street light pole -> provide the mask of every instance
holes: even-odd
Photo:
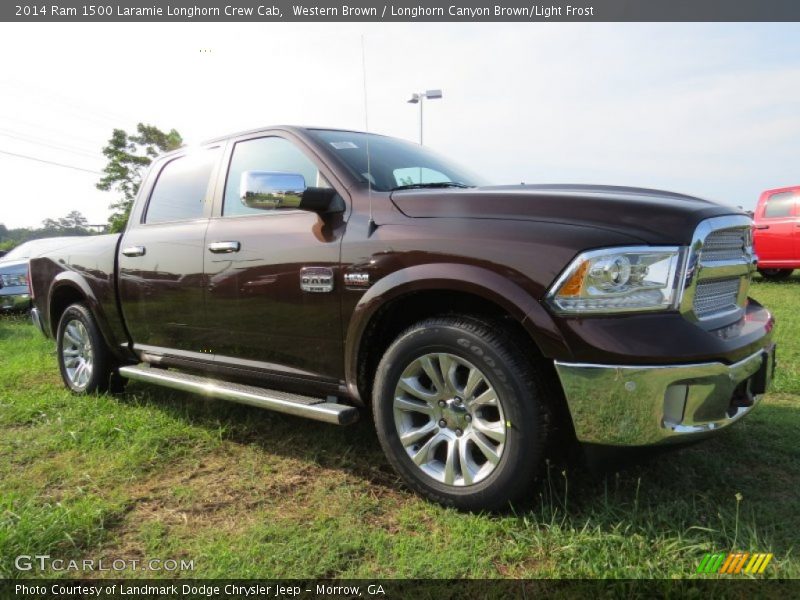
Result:
[[[423,109],[424,99],[442,99],[442,90],[438,89],[436,90],[428,90],[424,92],[417,93],[413,93],[411,98],[408,101],[408,103],[415,104],[419,104],[420,111],[419,114],[419,142],[421,146],[423,143],[423,115],[424,117]]]

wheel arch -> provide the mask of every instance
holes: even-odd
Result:
[[[49,322],[48,329],[53,338],[57,338],[57,328],[62,315],[69,306],[77,302],[84,303],[95,319],[106,346],[111,350],[112,354],[118,357],[124,357],[124,351],[112,342],[113,338],[107,318],[102,305],[89,285],[82,277],[71,271],[63,271],[56,275],[48,295],[48,301],[47,314]]]
[[[374,368],[388,346],[402,330],[424,318],[448,313],[478,315],[502,321],[531,352],[543,357],[568,356],[569,351],[556,325],[534,296],[510,278],[484,268],[471,265],[440,263],[414,266],[397,271],[377,281],[362,297],[356,306],[347,328],[345,355],[345,368],[347,388],[353,398],[365,405],[369,403]]]

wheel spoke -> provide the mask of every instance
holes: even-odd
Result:
[[[484,381],[483,374],[476,368],[471,368],[469,372],[467,381],[463,392],[465,401],[472,398],[476,389],[480,383]]]
[[[506,439],[505,427],[502,421],[494,422],[488,422],[476,416],[472,421],[472,425],[476,430],[492,440],[500,444],[504,443]]]
[[[69,326],[64,330],[64,335],[70,343],[74,346],[78,347],[81,343],[79,337],[73,327]]]
[[[422,426],[410,429],[400,435],[400,441],[405,446],[411,445],[435,431],[437,426],[434,421],[430,421]]]
[[[475,445],[491,464],[495,465],[499,462],[500,456],[492,445],[486,441],[481,433],[477,432],[472,432],[471,439]]]
[[[437,434],[432,437],[414,454],[411,457],[413,462],[419,466],[429,462],[429,456],[434,447],[438,445],[441,441],[441,437]]]
[[[419,359],[419,363],[425,373],[430,379],[434,386],[437,392],[437,395],[441,395],[445,391],[445,386],[441,371],[434,366],[430,356],[426,355]]]
[[[79,355],[79,350],[76,348],[67,348],[69,349],[64,349],[62,353],[65,357],[74,357]]]
[[[456,464],[459,459],[459,438],[452,438],[447,443],[447,449],[444,473],[444,483],[451,485],[455,484],[456,474]]]
[[[396,397],[394,401],[394,408],[400,410],[411,412],[415,412],[429,415],[433,415],[433,408],[427,403],[420,402],[415,400],[401,397]]]
[[[443,390],[450,394],[457,394],[457,389],[455,379],[455,371],[458,365],[449,354],[438,354],[438,359],[440,374],[444,386]]]
[[[65,358],[64,363],[65,367],[69,368],[73,368],[78,362],[79,364],[79,357],[75,356],[70,356]]]
[[[407,393],[428,403],[435,401],[440,395],[436,392],[432,392],[423,387],[418,379],[414,377],[401,378],[398,384],[399,388]]]
[[[467,440],[464,440],[459,446],[459,459],[461,471],[465,486],[466,485],[471,485],[474,481],[474,477],[477,470],[473,470],[471,457],[468,456],[468,449]]]
[[[493,388],[489,388],[479,396],[475,398],[469,403],[472,408],[476,408],[482,406],[497,406],[497,396]]]

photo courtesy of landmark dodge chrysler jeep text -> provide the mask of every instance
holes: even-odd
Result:
[[[414,143],[359,132],[276,126],[222,138],[160,157],[145,176],[125,233],[93,237],[31,260],[32,318],[45,334],[56,338],[60,370],[65,384],[78,394],[113,389],[133,379],[338,424],[352,423],[370,407],[381,444],[393,466],[412,488],[437,502],[468,509],[499,508],[529,492],[550,438],[564,430],[581,442],[617,446],[653,445],[710,435],[745,416],[768,388],[774,366],[773,317],[747,294],[755,264],[750,219],[739,210],[683,195],[645,189],[575,185],[484,186],[478,178]]]

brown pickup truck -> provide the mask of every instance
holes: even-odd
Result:
[[[229,136],[160,157],[144,179],[125,233],[94,237],[31,261],[34,323],[55,340],[64,384],[79,394],[113,389],[134,379],[337,424],[351,424],[369,407],[388,460],[413,489],[440,503],[468,509],[497,508],[529,493],[549,442],[558,430],[588,444],[635,446],[690,440],[717,432],[749,412],[769,386],[774,367],[773,316],[747,293],[755,266],[750,219],[736,209],[679,194],[644,189],[579,185],[486,186],[477,177],[417,144],[361,132],[278,126]]]

